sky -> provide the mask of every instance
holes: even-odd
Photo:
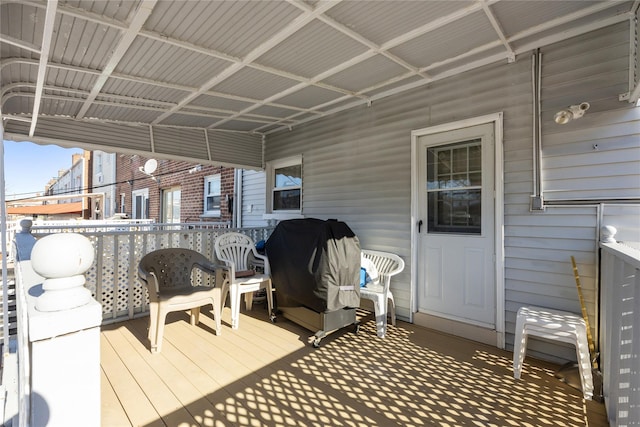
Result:
[[[54,145],[40,145],[28,142],[4,141],[4,164],[4,168],[6,196],[7,200],[31,196],[35,193],[43,193],[45,186],[51,178],[57,177],[59,169],[68,170],[72,165],[72,153],[82,153],[82,149],[67,149]]]

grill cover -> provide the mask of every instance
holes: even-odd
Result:
[[[266,243],[266,251],[271,269],[271,277],[276,289],[277,295],[283,295],[285,301],[292,300],[317,312],[331,311],[349,307],[358,307],[360,300],[359,276],[360,272],[360,246],[358,238],[343,221],[311,219],[288,220],[280,222]]]

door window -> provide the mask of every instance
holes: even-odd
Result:
[[[482,166],[480,138],[447,145],[432,147],[427,150],[427,202],[428,206],[427,231],[431,233],[481,234]]]

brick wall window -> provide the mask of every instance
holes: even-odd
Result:
[[[204,177],[204,209],[203,216],[214,216],[219,217],[221,214],[221,174],[216,174]]]

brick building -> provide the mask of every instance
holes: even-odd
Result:
[[[145,165],[150,159],[136,155],[118,154],[116,160],[116,212],[126,213],[129,218],[152,219],[158,222],[231,222],[233,217],[234,179],[234,169],[217,166],[196,165],[188,162],[168,160],[151,161],[149,165],[158,165],[151,174],[145,173]]]

